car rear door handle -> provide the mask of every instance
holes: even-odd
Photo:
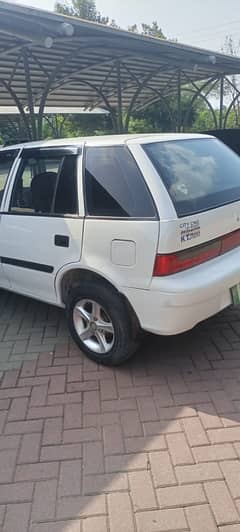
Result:
[[[64,247],[69,247],[69,236],[63,235],[55,235],[54,238],[54,242],[55,246]]]

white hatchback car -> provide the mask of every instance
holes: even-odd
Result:
[[[130,135],[41,142],[13,146],[0,150],[0,287],[66,308],[71,333],[81,350],[94,360],[106,364],[118,364],[128,358],[135,350],[140,329],[163,335],[172,335],[185,331],[234,302],[239,303],[240,263],[240,158],[219,141],[206,135],[163,134],[159,135]]]

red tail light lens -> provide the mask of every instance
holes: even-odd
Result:
[[[201,264],[233,249],[240,245],[240,229],[211,242],[179,252],[170,254],[159,254],[156,256],[153,273],[154,277],[169,275],[180,272]]]

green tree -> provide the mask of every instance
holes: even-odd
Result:
[[[109,19],[109,17],[103,16],[98,10],[97,12],[96,4],[95,0],[58,0],[55,5],[55,11],[61,14],[67,15],[80,18],[99,23],[106,25],[109,25],[116,28],[118,27],[115,20]]]
[[[151,25],[143,23],[141,25],[141,29],[138,28],[137,24],[128,27],[128,31],[135,33],[139,33],[143,35],[157,38],[162,39],[166,39],[166,37],[159,26],[157,21],[153,21]]]

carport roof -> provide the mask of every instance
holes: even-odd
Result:
[[[101,106],[109,110],[117,108],[140,107],[163,95],[176,90],[179,85],[211,78],[215,79],[224,75],[240,73],[240,59],[203,49],[135,34],[83,20],[0,1],[0,81],[1,85],[0,98],[0,106],[22,105],[23,107],[33,105],[61,107],[90,107]]]

